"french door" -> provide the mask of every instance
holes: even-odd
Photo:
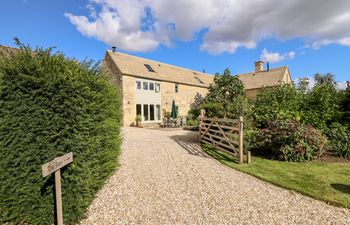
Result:
[[[136,115],[141,115],[142,119],[143,122],[147,122],[160,121],[161,119],[161,108],[159,104],[136,104]]]

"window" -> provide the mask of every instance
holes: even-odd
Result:
[[[148,70],[150,72],[155,72],[152,67],[148,64],[144,64],[144,65]]]
[[[148,111],[148,105],[143,105],[144,113],[143,117],[144,115],[144,121],[148,121],[149,119],[149,118],[148,114],[149,116]]]
[[[161,120],[161,114],[160,105],[156,105],[156,117],[158,121]]]
[[[161,105],[157,105],[141,104],[136,104],[136,116],[139,115],[143,116],[142,117],[142,121],[160,121],[161,119]]]
[[[141,87],[141,81],[136,81],[136,85],[137,89],[139,89],[140,91]]]
[[[148,82],[143,82],[143,90],[148,90]]]
[[[154,89],[154,83],[149,83],[149,90],[153,91]]]
[[[153,121],[154,121],[155,116],[154,115],[154,105],[150,105],[150,120]]]
[[[156,83],[155,86],[155,92],[158,92],[156,93],[160,92],[160,83]]]
[[[136,104],[136,117],[138,115],[142,115],[141,108],[141,104]]]
[[[175,93],[179,93],[179,84],[175,84]]]

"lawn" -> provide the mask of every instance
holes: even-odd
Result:
[[[259,157],[252,157],[252,164],[238,164],[235,156],[212,148],[204,144],[203,148],[205,152],[225,165],[238,170],[249,174],[278,186],[296,191],[316,199],[322,200],[331,204],[348,208],[350,208],[350,163],[333,163],[311,162],[290,162],[271,160]]]

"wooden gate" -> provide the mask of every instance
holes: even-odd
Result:
[[[200,139],[201,143],[208,144],[220,150],[228,152],[237,156],[240,163],[243,163],[243,117],[240,117],[240,119],[228,119],[212,118],[208,118],[204,116],[204,112],[201,113],[199,130],[200,134]],[[250,152],[248,152],[247,162],[250,163]]]

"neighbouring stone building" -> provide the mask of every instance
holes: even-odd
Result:
[[[103,66],[110,72],[110,82],[119,87],[122,93],[123,126],[129,126],[135,123],[135,118],[138,114],[142,115],[142,124],[153,123],[161,123],[164,110],[170,111],[173,99],[178,107],[179,116],[186,116],[196,96],[200,96],[205,97],[208,91],[208,87],[213,81],[214,76],[212,75],[175,66],[118,52],[108,50],[103,61]],[[245,85],[247,96],[254,99],[259,89],[265,86],[275,86],[281,83],[292,83],[290,73],[287,66],[265,70],[263,61],[255,62],[255,71],[250,73],[238,75]]]
[[[264,62],[260,61],[255,62],[255,71],[239,75],[240,80],[244,83],[245,90],[248,97],[252,99],[255,99],[259,90],[263,87],[270,87],[280,85],[281,83],[288,84],[292,84],[292,80],[290,72],[288,66],[286,66],[275,68],[271,68],[264,69]]]

